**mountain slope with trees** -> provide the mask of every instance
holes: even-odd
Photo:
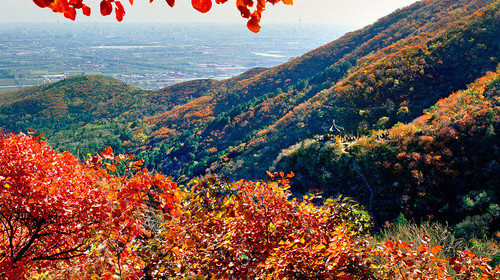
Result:
[[[153,130],[169,128],[174,131],[172,138],[161,137],[159,142],[154,134],[148,145],[158,148],[143,155],[149,164],[163,170],[175,171],[188,177],[210,173],[231,177],[263,178],[281,149],[323,132],[330,127],[333,118],[352,134],[365,134],[374,128],[389,127],[399,121],[406,122],[419,115],[439,99],[447,96],[452,92],[463,88],[489,70],[494,70],[499,60],[500,49],[498,44],[499,26],[498,1],[426,1],[417,3],[393,14],[364,29],[349,34],[333,42],[292,61],[265,71],[254,77],[238,82],[232,87],[219,90],[149,120]]]
[[[282,151],[280,155],[274,162],[271,170],[294,170],[296,177],[291,183],[293,192],[304,193],[311,188],[322,188],[326,197],[340,193],[353,197],[367,205],[372,204],[371,213],[380,221],[392,221],[400,214],[418,220],[431,218],[454,225],[457,236],[473,237],[478,238],[499,232],[500,211],[498,199],[500,195],[498,188],[500,169],[498,159],[500,155],[500,68],[495,72],[489,72],[466,88],[440,100],[420,117],[407,124],[400,123],[387,130],[374,130],[371,136],[361,138],[356,141],[342,143],[339,138],[328,141],[323,141],[316,139],[307,139]]]

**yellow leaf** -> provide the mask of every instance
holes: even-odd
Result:
[[[177,255],[181,255],[181,253],[179,249],[177,248],[179,247],[176,247],[172,249],[172,252],[176,254]]]
[[[317,246],[316,245],[316,250],[321,250],[326,248],[326,246],[322,244],[321,244]]]

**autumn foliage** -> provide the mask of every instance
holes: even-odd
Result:
[[[274,173],[270,182],[229,181],[216,177],[193,183],[191,187],[181,191],[170,179],[158,174],[153,175],[141,167],[142,161],[121,155],[115,156],[111,148],[107,148],[98,156],[89,157],[85,165],[78,162],[71,154],[53,151],[43,142],[29,135],[1,135],[0,148],[0,278],[5,279],[81,279],[379,279],[499,279],[500,268],[492,269],[485,260],[466,250],[449,259],[439,257],[440,246],[429,246],[428,236],[423,236],[422,245],[416,248],[411,244],[389,241],[373,246],[366,235],[370,220],[366,212],[352,200],[344,198],[322,200],[317,192],[299,199],[290,197],[288,181],[294,174]]]
[[[167,213],[175,211],[175,193],[176,185],[160,175],[153,176],[146,171],[139,168],[140,163],[123,156],[114,156],[110,148],[103,151],[102,156],[92,157],[85,166],[68,153],[58,153],[36,138],[23,135],[1,135],[0,140],[0,279],[19,279],[21,275],[32,275],[49,271],[60,273],[79,270],[84,279],[95,277],[105,278],[117,274],[122,275],[128,268],[129,275],[135,275],[136,271],[135,265],[130,265],[128,260],[134,260],[134,253],[126,254],[126,249],[137,237],[148,234],[141,217],[150,204]],[[96,269],[89,269],[94,264],[100,264]],[[118,175],[119,169],[123,169],[123,175]]]
[[[262,13],[265,9],[266,3],[275,4],[279,2],[289,5],[293,5],[293,0],[236,0],[236,6],[242,17],[248,19],[247,28],[253,32],[260,32],[260,24]],[[90,16],[91,12],[91,8],[82,2],[85,0],[32,0],[35,4],[42,8],[48,7],[54,12],[61,13],[67,18],[74,20],[76,19],[77,10],[81,10],[84,15]],[[107,16],[115,12],[117,21],[122,21],[125,14],[125,10],[122,3],[117,0],[101,0],[100,5],[100,12],[103,16]],[[202,13],[206,13],[211,10],[213,2],[212,0],[191,0],[193,8]],[[167,4],[172,8],[175,4],[175,0],[166,0]],[[227,2],[227,0],[215,0],[215,4],[223,4]],[[134,2],[133,0],[129,0],[131,6]]]
[[[105,218],[107,209],[105,199],[100,190],[94,187],[97,183],[96,178],[87,173],[84,167],[75,160],[73,156],[68,153],[57,153],[41,143],[27,137],[10,135],[9,137],[3,136],[0,143],[0,187],[1,205],[0,218],[1,222],[0,255],[0,271],[3,271],[5,277],[14,279],[16,274],[31,269],[35,265],[40,269],[50,264],[50,260],[69,259],[81,256],[86,249],[85,241],[90,235],[91,228]]]

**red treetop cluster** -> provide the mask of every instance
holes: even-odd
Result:
[[[262,13],[265,9],[266,3],[275,4],[279,2],[289,5],[293,5],[293,0],[236,0],[236,6],[243,18],[249,19],[247,25],[248,29],[255,33],[259,32],[261,28],[259,24],[261,19]],[[32,0],[35,4],[42,8],[48,7],[54,12],[59,13],[63,13],[65,17],[75,21],[76,18],[76,10],[81,9],[84,15],[88,16],[92,13],[90,7],[83,3],[85,0]],[[117,0],[101,0],[100,5],[100,11],[103,16],[110,15],[114,9],[117,21],[122,21],[125,14],[125,10],[121,2]],[[202,13],[210,11],[212,4],[212,0],[191,0],[193,8]],[[167,4],[171,7],[175,5],[175,0],[166,0]],[[227,0],[215,0],[215,4],[223,4],[227,2]],[[133,4],[134,0],[129,0],[131,6]],[[154,0],[149,0],[151,4]]]
[[[65,271],[69,268],[83,270],[78,273],[84,279],[90,279],[93,274],[105,279],[121,273],[128,262],[132,262],[137,259],[134,253],[127,254],[124,248],[128,248],[137,237],[150,234],[143,224],[144,211],[155,208],[167,213],[175,213],[177,185],[158,173],[154,177],[144,168],[139,167],[143,161],[132,161],[132,157],[114,156],[111,148],[107,148],[98,156],[91,157],[85,166],[77,160],[68,152],[60,153],[53,150],[39,139],[23,135],[0,135],[0,279],[20,279],[20,275],[32,275],[49,271]],[[102,271],[88,269],[91,264],[97,264]],[[130,269],[130,276],[138,272],[134,269]],[[68,279],[67,275],[61,278]]]

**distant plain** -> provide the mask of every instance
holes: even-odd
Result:
[[[265,25],[260,33],[253,34],[240,24],[171,24],[83,23],[5,24],[0,24],[0,92],[56,81],[69,76],[81,74],[101,74],[120,79],[130,85],[145,89],[157,89],[179,82],[195,79],[225,79],[239,74],[253,67],[272,67],[336,39],[348,31],[357,28],[351,26],[300,24],[273,24]]]

